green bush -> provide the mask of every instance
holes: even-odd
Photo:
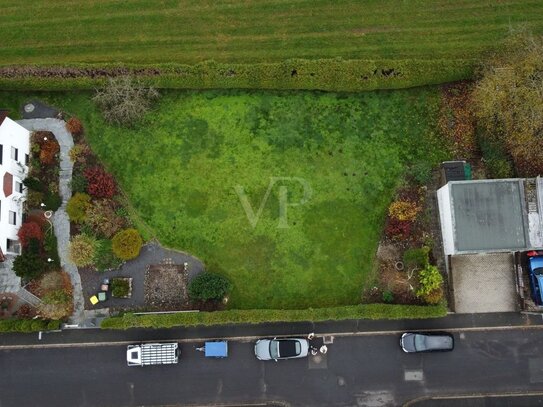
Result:
[[[204,272],[196,276],[190,283],[188,287],[188,292],[191,299],[194,300],[206,301],[211,300],[222,300],[228,293],[231,289],[231,283],[224,277],[218,274],[208,272]]]
[[[95,261],[95,266],[97,270],[101,272],[113,269],[118,269],[123,262],[112,252],[112,244],[111,240],[98,240],[96,248]]]
[[[111,283],[112,295],[113,297],[122,298],[126,297],[129,294],[130,286],[129,280],[122,278],[114,278]]]
[[[86,267],[92,265],[93,263],[96,251],[96,240],[92,237],[84,234],[80,234],[72,238],[70,242],[69,249],[69,255],[71,260],[76,266],[81,267]]]
[[[269,309],[233,310],[210,312],[189,312],[169,314],[157,314],[137,315],[130,313],[124,314],[123,316],[107,318],[101,323],[101,328],[108,329],[153,328],[169,328],[179,326],[205,326],[246,323],[253,324],[276,322],[311,322],[341,320],[368,319],[372,320],[383,319],[421,319],[442,317],[446,315],[447,309],[444,304],[433,306],[422,306],[387,304],[362,304],[356,305],[339,307],[296,310],[273,310]]]
[[[21,255],[15,257],[12,268],[16,275],[24,280],[28,281],[36,278],[46,271],[47,265],[46,261],[40,256],[40,242],[35,239],[30,239],[28,246],[24,248]]]
[[[417,297],[422,299],[426,302],[432,304],[436,304],[440,302],[443,296],[443,278],[437,267],[428,264],[424,269],[419,272],[419,287],[416,293]]]
[[[60,265],[60,261],[58,253],[58,244],[57,239],[54,233],[54,229],[51,227],[45,234],[45,236],[43,244],[45,253],[47,257],[52,259],[52,262],[50,262],[50,267],[57,267]]]
[[[385,290],[382,294],[382,299],[384,303],[392,303],[394,300],[394,296],[393,292],[389,290]]]
[[[48,191],[45,195],[44,199],[45,209],[48,210],[55,211],[59,209],[62,203],[62,199],[59,194],[54,192]]]
[[[119,258],[123,260],[129,260],[134,258],[138,256],[142,246],[143,242],[141,237],[138,231],[134,229],[126,229],[119,232],[113,237],[112,242],[112,249],[114,254]]]
[[[379,89],[395,89],[451,82],[473,77],[474,60],[450,59],[360,60],[344,60],[340,58],[333,59],[291,59],[281,62],[245,64],[221,63],[206,61],[195,65],[173,64],[154,64],[153,69],[157,74],[148,76],[140,73],[149,67],[145,65],[126,64],[122,66],[124,74],[129,75],[141,81],[144,85],[159,88],[186,89],[293,89],[358,92]],[[45,66],[33,66],[33,72],[0,78],[0,89],[11,90],[60,90],[93,89],[104,86],[107,82],[107,76],[115,76],[114,72],[118,71],[119,65],[113,64],[71,64],[65,68],[80,69],[80,74],[65,78],[58,69],[55,74],[44,75],[39,71],[46,71],[51,67]],[[94,68],[106,73],[111,70],[111,75],[90,77],[88,71]]]
[[[0,320],[0,332],[32,332],[54,330],[58,330],[60,327],[60,321],[56,320],[46,321],[48,320],[36,320],[14,319],[7,319],[5,320]]]
[[[46,189],[42,182],[38,179],[33,177],[28,177],[23,180],[23,185],[30,190],[38,192],[42,192],[42,193],[46,191]]]
[[[86,214],[91,204],[91,199],[89,195],[82,193],[76,192],[70,199],[67,204],[66,211],[69,217],[71,222],[79,223],[83,222],[86,218]]]
[[[419,185],[427,185],[431,181],[432,177],[432,169],[433,169],[431,164],[427,162],[418,162],[409,167],[408,171],[408,175]]]
[[[510,178],[514,177],[514,169],[512,163],[507,159],[486,159],[485,162],[488,177],[496,179]]]
[[[44,193],[42,192],[31,190],[29,189],[27,192],[27,198],[25,202],[27,209],[31,210],[32,209],[42,209],[41,204],[44,200]]]
[[[407,267],[409,268],[413,267],[424,268],[429,264],[429,256],[430,248],[426,246],[420,247],[422,248],[408,249],[403,253],[403,260]]]
[[[88,186],[87,180],[81,172],[75,171],[74,172],[70,183],[72,190],[73,193],[85,193],[87,189],[87,184]]]
[[[506,151],[506,146],[497,138],[484,133],[480,129],[478,140],[481,151],[487,172],[487,177],[496,179],[507,178],[511,178],[515,176],[515,174],[512,161]]]

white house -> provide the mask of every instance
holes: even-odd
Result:
[[[5,112],[0,112],[0,182],[2,186],[0,193],[0,261],[4,261],[7,255],[20,254],[20,245],[18,241],[17,232],[22,222],[23,206],[26,193],[22,183],[28,171],[28,167],[31,132],[7,117]]]

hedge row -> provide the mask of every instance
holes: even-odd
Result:
[[[178,326],[218,325],[244,323],[253,324],[272,322],[291,322],[343,320],[354,319],[418,319],[442,317],[446,315],[447,310],[445,305],[429,306],[416,306],[385,304],[365,304],[351,306],[298,310],[232,310],[212,312],[187,312],[168,314],[155,314],[137,315],[130,313],[117,317],[111,317],[104,320],[100,327],[106,329],[153,328],[168,328]]]
[[[444,59],[424,60],[348,60],[337,58],[312,60],[300,59],[292,59],[278,63],[228,64],[209,61],[194,65],[164,64],[149,66],[143,65],[93,64],[62,66],[0,66],[0,89],[9,90],[58,90],[91,89],[104,83],[109,76],[132,75],[141,79],[144,83],[160,88],[183,89],[226,89],[230,88],[251,89],[276,89],[281,90],[294,89],[336,91],[366,91],[370,90],[403,88],[455,81],[472,77],[474,60],[448,60]]]
[[[60,321],[56,320],[47,321],[43,320],[13,319],[9,319],[5,320],[0,320],[0,332],[30,332],[45,331],[56,330],[60,329]]]

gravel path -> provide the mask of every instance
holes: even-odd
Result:
[[[30,131],[48,131],[53,133],[60,146],[60,161],[59,192],[62,199],[62,205],[53,215],[52,219],[55,233],[58,243],[58,248],[61,265],[69,275],[71,279],[73,289],[74,305],[74,312],[70,319],[70,324],[78,325],[84,321],[84,309],[83,292],[81,283],[81,279],[76,266],[71,262],[68,255],[69,251],[68,249],[70,238],[70,225],[68,216],[66,212],[66,205],[72,194],[70,183],[72,176],[73,164],[69,157],[69,152],[73,145],[73,139],[71,134],[66,130],[64,121],[56,119],[48,118],[46,119],[35,119],[19,120],[18,123]]]

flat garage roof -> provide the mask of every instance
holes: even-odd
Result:
[[[514,312],[518,311],[514,263],[514,257],[512,253],[488,253],[484,254],[451,255],[451,268],[454,299],[454,310],[458,313]]]
[[[525,248],[529,246],[529,238],[527,234],[527,217],[524,210],[523,185],[521,180],[487,180],[479,182],[458,182],[450,183],[452,205],[454,216],[455,250],[461,252],[492,250],[512,250]]]

